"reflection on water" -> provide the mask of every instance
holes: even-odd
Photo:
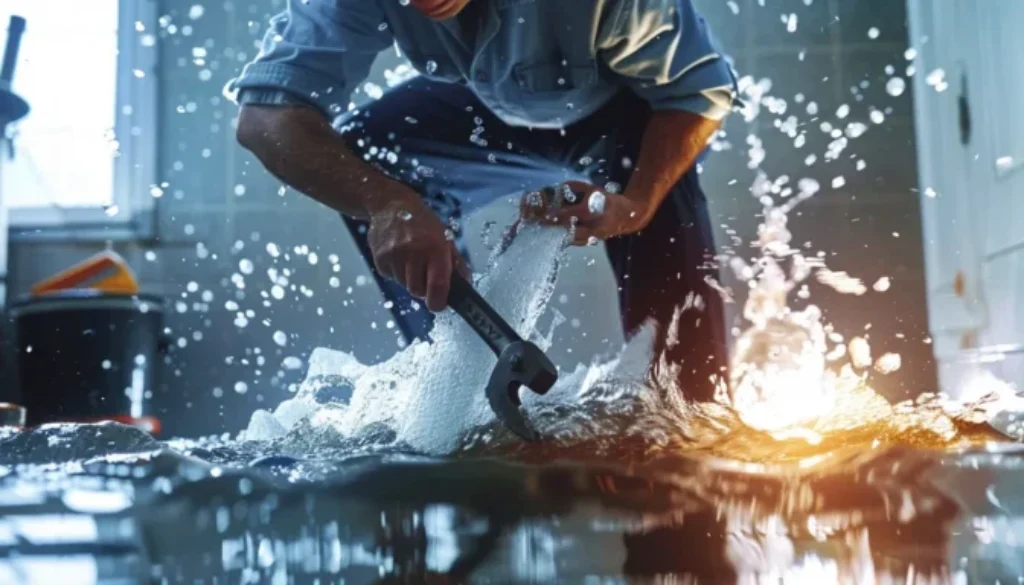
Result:
[[[684,450],[677,444],[630,441],[487,448],[470,446],[462,457],[441,461],[369,446],[344,460],[287,457],[268,444],[176,441],[171,450],[126,427],[52,427],[0,438],[0,583],[321,583],[422,582],[539,583],[564,582],[833,583],[1012,583],[1023,575],[1024,447],[992,444],[993,436],[958,419],[936,417],[932,425],[913,425],[898,413],[890,413],[814,445],[798,438],[778,443],[765,435],[719,432],[719,439]],[[49,464],[31,446],[48,443]],[[742,460],[722,456],[753,450],[757,454]],[[104,447],[82,451],[97,441]]]

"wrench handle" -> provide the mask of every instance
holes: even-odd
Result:
[[[448,300],[449,306],[466,321],[493,351],[496,355],[500,355],[504,349],[511,344],[522,340],[512,327],[497,312],[475,289],[472,284],[456,272],[453,272]]]

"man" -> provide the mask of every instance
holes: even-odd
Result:
[[[696,162],[732,105],[736,80],[691,0],[290,0],[287,11],[273,18],[259,55],[231,85],[241,104],[238,139],[279,179],[341,213],[361,252],[373,262],[397,323],[407,338],[426,335],[431,320],[403,289],[435,311],[445,308],[450,278],[462,263],[451,225],[463,212],[516,192],[565,193],[582,204],[553,206],[552,197],[525,197],[524,216],[545,223],[574,224],[575,245],[603,240],[619,286],[621,320],[628,335],[652,318],[660,329],[655,351],[678,368],[678,382],[692,400],[712,398],[712,379],[724,372],[726,349],[721,298],[705,283],[705,264],[714,251],[706,200],[698,182]],[[394,46],[422,74],[357,112],[346,112],[350,93],[365,80],[377,54]]]

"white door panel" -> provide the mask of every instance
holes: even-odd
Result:
[[[980,280],[980,252],[977,245],[975,211],[969,192],[969,160],[961,140],[959,116],[960,80],[965,58],[964,48],[957,43],[944,42],[945,38],[953,36],[963,18],[960,14],[964,0],[935,3],[931,0],[914,0],[910,2],[912,38],[930,40],[916,45],[918,52],[916,66],[919,72],[913,79],[921,192],[937,194],[921,198],[930,322],[938,354],[946,353],[952,339],[952,351],[956,350],[963,335],[982,326],[985,312],[977,296]],[[943,69],[950,87],[943,92],[928,83],[927,73]]]
[[[977,23],[974,31],[981,31],[970,60],[973,114],[980,132],[971,144],[977,155],[973,170],[977,178],[975,186],[986,202],[985,256],[994,256],[1024,244],[1024,229],[1014,229],[1024,215],[1024,110],[1021,106],[1024,93],[1024,69],[1019,58],[1024,54],[1024,3],[1020,0],[987,0],[970,4]]]
[[[966,374],[980,360],[987,370],[1011,377],[1006,381],[1022,386],[1022,358],[1015,353],[1024,345],[1024,98],[1024,68],[1019,57],[1024,54],[1024,0],[909,0],[911,39],[918,52],[917,73],[913,79],[921,190],[934,189],[937,197],[921,197],[930,323],[943,389],[955,393]]]
[[[979,341],[982,346],[1018,344],[1022,342],[1021,332],[1024,331],[1024,312],[1022,308],[1021,292],[1024,288],[1024,250],[1015,253],[1005,254],[985,263],[984,272],[985,292],[990,313],[994,318],[990,320],[989,326],[983,330]]]

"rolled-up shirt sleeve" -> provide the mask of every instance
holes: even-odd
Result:
[[[610,71],[649,103],[656,110],[683,110],[716,120],[724,118],[733,107],[737,94],[736,78],[702,16],[697,13],[690,0],[610,0],[611,10],[598,30],[596,42],[599,57]]]
[[[316,107],[330,117],[345,110],[355,87],[366,79],[377,55],[391,45],[393,38],[377,2],[362,0],[289,0],[287,10],[271,18],[269,28],[263,39],[259,53],[228,86],[229,94],[237,95],[240,103],[285,104],[303,103]]]

